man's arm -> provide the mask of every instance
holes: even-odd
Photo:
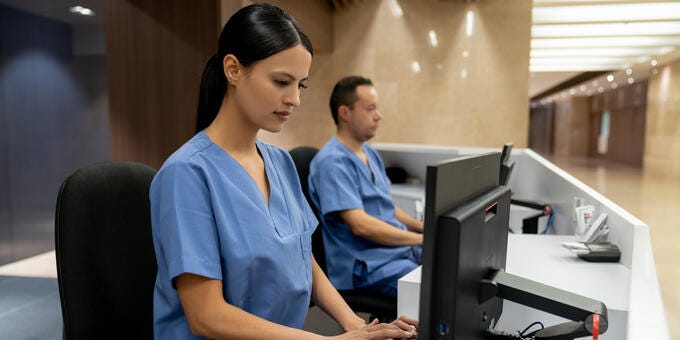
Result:
[[[414,232],[423,233],[424,227],[423,222],[416,219],[407,213],[397,206],[395,206],[395,216],[402,224],[406,225],[407,229]]]
[[[399,229],[379,219],[367,214],[361,209],[351,209],[338,212],[339,216],[344,220],[354,234],[372,241],[376,243],[388,246],[399,246],[422,245],[423,235],[418,233]]]

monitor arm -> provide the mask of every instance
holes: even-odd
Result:
[[[599,329],[598,334],[604,334],[608,327],[607,308],[602,302],[507,273],[502,270],[493,269],[487,279],[481,280],[480,303],[485,302],[494,297],[498,297],[566,318],[572,321],[545,328],[535,333],[535,339],[549,339],[553,340],[570,339],[592,335],[594,326]]]

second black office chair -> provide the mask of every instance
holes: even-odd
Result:
[[[351,308],[356,312],[361,312],[370,314],[372,318],[377,318],[382,322],[390,322],[396,318],[397,310],[397,302],[395,298],[370,292],[366,292],[359,290],[339,290],[339,292]],[[305,197],[319,219],[321,217],[309,196],[308,187],[309,166],[318,149],[306,146],[300,146],[289,151],[294,161]],[[326,266],[326,261],[322,235],[320,224],[312,235],[312,252],[317,262],[324,272],[327,273]]]
[[[152,240],[149,201],[149,187],[156,170],[140,163],[121,162],[105,162],[82,168],[65,180],[58,195],[55,222],[56,252],[58,279],[63,321],[63,336],[64,340],[83,339],[153,339],[153,292],[157,267]]]

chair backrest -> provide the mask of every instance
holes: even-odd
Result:
[[[156,171],[152,168],[143,164],[127,162],[104,162],[81,168],[65,180],[58,194],[55,223],[55,238],[58,279],[62,311],[64,339],[126,338],[131,339],[153,339],[153,292],[157,267],[151,233],[149,194],[150,183]]]
[[[306,146],[302,146],[291,149],[289,152],[295,164],[301,184],[302,190],[309,204],[321,224],[321,217],[317,209],[309,196],[308,184],[309,170],[311,161],[319,150],[317,148]],[[312,251],[315,258],[321,269],[327,274],[326,265],[325,252],[323,242],[321,227],[321,225],[319,225],[312,235]]]

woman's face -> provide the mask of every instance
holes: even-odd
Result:
[[[245,69],[235,86],[233,92],[238,108],[255,127],[271,132],[276,132],[280,131],[284,122],[289,118],[292,108],[300,106],[300,91],[305,88],[312,59],[311,54],[301,45],[299,44],[291,48],[284,50],[258,62]]]

